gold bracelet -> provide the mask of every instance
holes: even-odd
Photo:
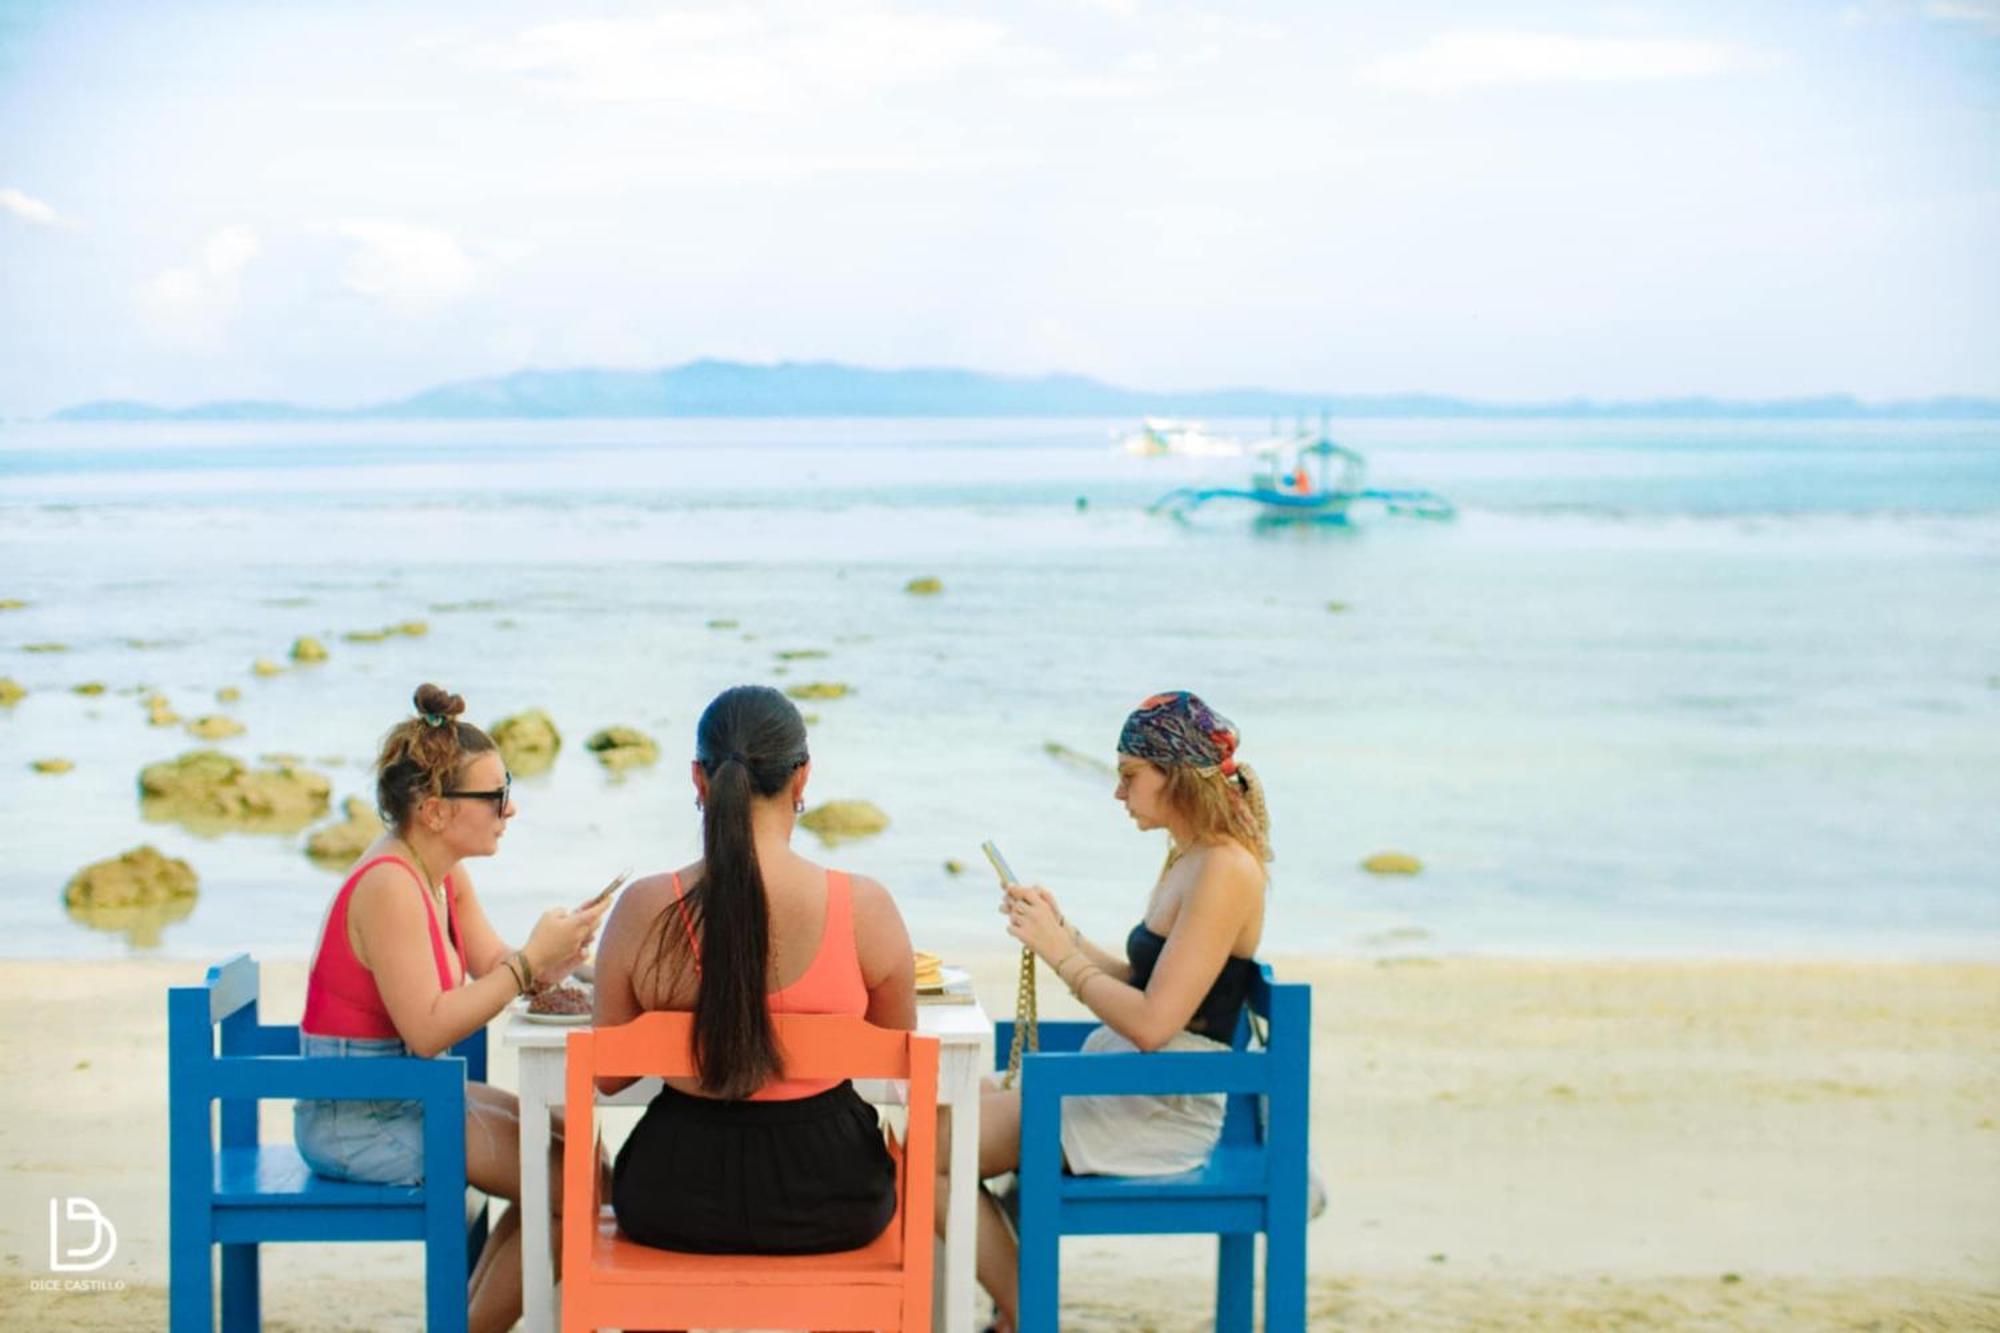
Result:
[[[514,957],[518,962],[521,969],[524,993],[533,991],[536,981],[534,969],[524,950],[517,950]]]
[[[1080,971],[1074,983],[1067,983],[1074,998],[1082,1001],[1082,987],[1094,976],[1103,974],[1104,970],[1096,964],[1092,963]]]
[[[1053,971],[1061,978],[1066,967],[1080,956],[1081,951],[1073,948],[1070,952],[1063,956],[1063,958],[1050,964]]]
[[[526,984],[512,957],[503,958],[503,966],[509,975],[517,983],[517,994],[526,994]]]

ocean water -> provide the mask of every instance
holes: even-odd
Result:
[[[248,728],[216,749],[308,755],[342,797],[371,793],[371,749],[427,678],[464,693],[478,722],[543,706],[566,736],[554,770],[516,783],[519,810],[500,856],[472,867],[502,933],[520,934],[541,906],[581,898],[619,868],[662,869],[694,856],[699,836],[685,760],[701,705],[734,682],[845,681],[850,697],[812,704],[813,798],[865,797],[890,814],[890,830],[830,856],[891,886],[921,943],[945,952],[1006,947],[977,843],[990,836],[1099,940],[1118,940],[1136,917],[1164,849],[1112,801],[1109,771],[1048,755],[1050,741],[1108,762],[1123,713],[1149,692],[1191,687],[1236,721],[1269,791],[1277,853],[1266,950],[1275,953],[1996,957],[2000,940],[2000,423],[1337,422],[1336,437],[1368,454],[1375,484],[1436,488],[1461,506],[1454,523],[1383,519],[1343,529],[1263,529],[1220,509],[1183,524],[1145,514],[1146,502],[1179,484],[1240,479],[1241,460],[1141,460],[1115,453],[1106,421],[651,421],[0,426],[0,599],[0,671],[30,691],[0,719],[0,956],[304,956],[337,877],[303,857],[304,834],[203,836],[141,817],[138,768],[205,744],[147,723],[137,695],[156,688],[185,716],[225,712]],[[196,910],[147,942],[72,922],[59,893],[76,868],[145,841],[194,864],[202,883]],[[639,726],[662,743],[657,767],[607,774],[580,742],[608,724]],[[327,642],[332,660],[263,680],[248,669],[308,633]],[[1357,862],[1385,848],[1421,856],[1421,876],[1376,879]],[[426,636],[350,644],[341,634],[417,618]],[[904,593],[918,575],[943,579],[940,597]],[[76,762],[60,777],[29,770],[44,755]]]

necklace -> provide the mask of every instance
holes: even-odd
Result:
[[[444,903],[444,890],[442,885],[434,883],[431,873],[421,854],[409,839],[401,839],[412,856],[427,891],[434,902],[442,909]]]

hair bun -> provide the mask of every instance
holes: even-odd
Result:
[[[428,682],[419,686],[414,695],[413,702],[417,712],[449,719],[455,719],[465,712],[466,704],[462,697],[448,691],[437,685]]]

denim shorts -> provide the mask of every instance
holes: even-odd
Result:
[[[301,1099],[294,1106],[294,1138],[302,1158],[316,1174],[340,1180],[410,1186],[423,1183],[423,1104],[417,1100],[345,1100]],[[401,1039],[343,1038],[301,1033],[301,1056],[309,1057],[376,1058],[408,1056],[409,1051]]]

